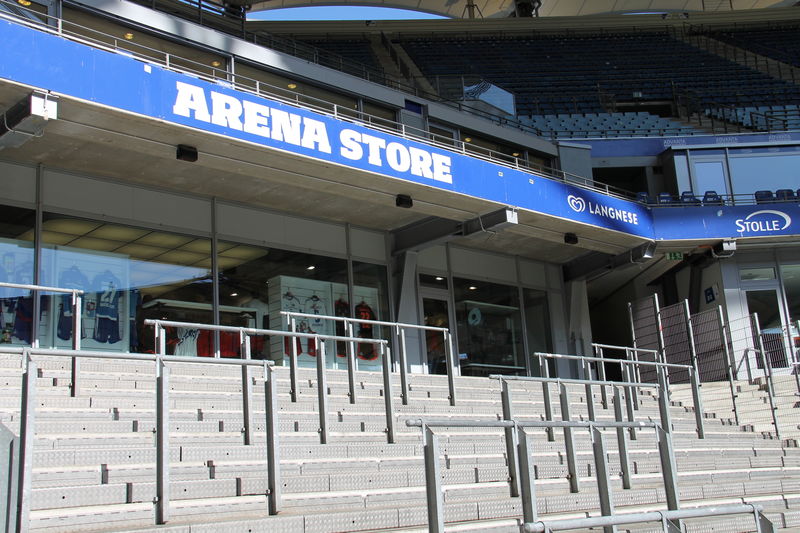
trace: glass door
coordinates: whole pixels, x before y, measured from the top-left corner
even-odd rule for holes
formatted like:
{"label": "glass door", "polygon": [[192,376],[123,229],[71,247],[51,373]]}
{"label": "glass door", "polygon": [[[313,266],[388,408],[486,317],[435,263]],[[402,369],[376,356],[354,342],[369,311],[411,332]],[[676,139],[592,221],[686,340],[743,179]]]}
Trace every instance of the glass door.
{"label": "glass door", "polygon": [[[433,291],[424,291],[421,295],[421,304],[424,320],[424,325],[445,328],[450,328],[451,323],[447,296],[447,292]],[[426,359],[429,373],[434,374],[447,374],[445,335],[440,332],[426,330],[424,338]]]}
{"label": "glass door", "polygon": [[[749,314],[757,313],[759,326],[761,331],[765,354],[769,358],[772,368],[788,368],[787,354],[785,344],[784,325],[779,304],[778,291],[774,289],[764,289],[762,290],[746,290],[746,298]],[[763,368],[762,358],[757,358],[758,368]]]}

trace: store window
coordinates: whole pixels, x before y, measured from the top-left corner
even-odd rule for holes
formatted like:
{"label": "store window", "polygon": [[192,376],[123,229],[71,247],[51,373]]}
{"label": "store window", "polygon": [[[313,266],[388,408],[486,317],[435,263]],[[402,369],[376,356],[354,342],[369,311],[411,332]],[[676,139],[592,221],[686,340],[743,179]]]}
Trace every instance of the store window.
{"label": "store window", "polygon": [[792,340],[796,353],[800,354],[800,265],[785,265],[781,267],[781,275],[783,282],[788,311],[789,327],[792,336]]}
{"label": "store window", "polygon": [[[239,319],[240,325],[275,330],[288,330],[288,319],[281,311],[329,316],[333,315],[348,316],[347,260],[272,248],[255,247],[221,240],[218,244],[218,258],[221,320],[224,324],[223,310]],[[296,339],[294,347],[287,337],[275,337],[270,339],[259,337],[251,338],[251,357],[274,360],[278,364],[288,364],[288,358],[295,349],[300,366],[311,367],[316,365],[316,358],[322,349],[314,339]],[[333,335],[339,332],[333,321],[295,316],[296,332]],[[327,342],[325,346],[328,367],[337,367],[343,359],[336,351],[333,343]]]}
{"label": "store window", "polygon": [[[33,210],[8,206],[3,206],[0,212],[0,283],[32,284],[34,280],[34,232],[35,214]],[[0,340],[0,344],[30,345],[32,339],[33,301],[30,291],[10,288],[0,288]]]}
{"label": "store window", "polygon": [[454,278],[454,293],[457,327],[459,359],[463,375],[487,375],[496,373],[517,374],[525,374],[525,364],[523,352],[518,292],[517,287],[486,282]]}
{"label": "store window", "polygon": [[739,272],[741,281],[758,281],[775,280],[775,269],[772,267],[748,267],[746,268],[741,268]]}
{"label": "store window", "polygon": [[[212,298],[211,241],[206,238],[45,213],[42,228],[42,278],[44,284],[85,290],[82,308],[82,347],[95,350],[147,352],[154,350],[153,329],[142,324],[145,318],[155,318],[188,322],[213,323]],[[72,312],[68,296],[55,295],[50,298],[48,310],[43,313],[39,336],[41,346],[66,347],[72,343]],[[170,328],[167,333],[168,353],[178,355],[210,355],[213,351],[211,338],[191,328]]]}
{"label": "store window", "polygon": [[550,352],[552,348],[550,313],[548,304],[546,291],[533,289],[523,289],[523,295],[525,306],[525,316],[528,347],[528,353],[531,354],[535,352]]}

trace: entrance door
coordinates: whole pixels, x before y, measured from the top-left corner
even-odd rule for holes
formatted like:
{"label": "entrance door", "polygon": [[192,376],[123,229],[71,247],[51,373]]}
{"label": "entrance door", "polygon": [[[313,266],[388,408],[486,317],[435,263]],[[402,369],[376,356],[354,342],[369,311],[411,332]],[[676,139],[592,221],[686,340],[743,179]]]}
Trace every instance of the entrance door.
{"label": "entrance door", "polygon": [[[424,319],[424,325],[445,328],[451,328],[450,312],[447,295],[447,291],[429,290],[421,290],[421,306]],[[426,359],[429,373],[434,374],[447,374],[445,343],[445,336],[440,332],[426,330],[424,338]]]}
{"label": "entrance door", "polygon": [[[788,368],[787,353],[785,343],[786,339],[784,325],[780,308],[777,290],[771,289],[745,291],[749,315],[757,312],[759,326],[761,330],[765,354],[769,358],[772,368]],[[757,358],[758,368],[763,368],[762,358]]]}

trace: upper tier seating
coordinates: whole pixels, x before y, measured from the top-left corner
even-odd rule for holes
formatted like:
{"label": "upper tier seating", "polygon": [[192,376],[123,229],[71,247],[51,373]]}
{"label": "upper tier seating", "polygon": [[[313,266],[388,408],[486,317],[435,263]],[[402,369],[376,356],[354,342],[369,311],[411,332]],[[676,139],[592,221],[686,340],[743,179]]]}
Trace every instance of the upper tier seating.
{"label": "upper tier seating", "polygon": [[634,136],[670,136],[699,134],[703,132],[675,121],[645,112],[627,112],[623,113],[596,113],[545,115],[537,115],[529,117],[519,117],[520,122],[531,126],[555,138],[627,137]]}
{"label": "upper tier seating", "polygon": [[715,32],[708,34],[713,38],[730,43],[736,46],[770,58],[800,67],[800,27],[785,27],[783,28],[773,28],[754,30],[744,30],[740,29],[729,31]]}
{"label": "upper tier seating", "polygon": [[347,40],[328,40],[314,41],[306,40],[301,42],[331,54],[322,54],[318,59],[320,64],[350,73],[351,69],[367,69],[382,73],[382,67],[372,51],[370,42],[366,40],[349,39]]}
{"label": "upper tier seating", "polygon": [[601,112],[606,111],[600,99],[612,97],[617,101],[672,101],[675,89],[695,92],[706,107],[722,104],[738,106],[800,104],[800,87],[768,76],[675,39],[665,33],[538,36],[523,38],[500,38],[482,37],[467,39],[405,39],[401,44],[435,87],[437,77],[479,76],[515,94],[518,115]]}

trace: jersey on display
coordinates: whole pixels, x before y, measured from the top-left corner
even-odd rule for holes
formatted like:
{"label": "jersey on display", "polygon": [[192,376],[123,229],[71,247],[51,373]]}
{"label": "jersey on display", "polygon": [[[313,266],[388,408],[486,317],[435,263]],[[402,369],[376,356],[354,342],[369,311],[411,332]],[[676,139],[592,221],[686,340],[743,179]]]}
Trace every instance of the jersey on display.
{"label": "jersey on display", "polygon": [[[366,302],[362,301],[355,308],[356,319],[365,320],[375,320],[376,315],[370,306]],[[358,357],[365,360],[374,360],[378,357],[375,349],[375,345],[371,343],[359,343],[358,350]],[[373,325],[369,324],[359,323],[358,337],[368,339],[373,339]]]}

